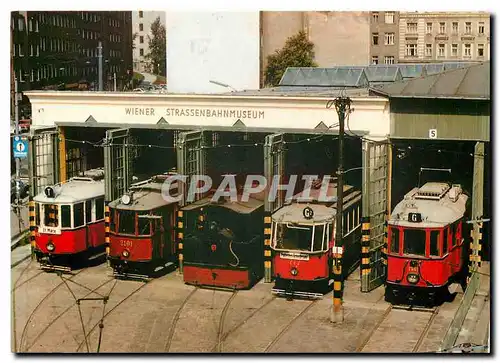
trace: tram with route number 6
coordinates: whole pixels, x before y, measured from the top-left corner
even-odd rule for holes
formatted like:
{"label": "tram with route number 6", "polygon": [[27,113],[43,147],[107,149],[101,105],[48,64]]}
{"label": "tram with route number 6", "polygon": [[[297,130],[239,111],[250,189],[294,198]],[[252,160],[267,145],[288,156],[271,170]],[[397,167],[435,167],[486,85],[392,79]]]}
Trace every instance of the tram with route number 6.
{"label": "tram with route number 6", "polygon": [[84,172],[82,176],[72,178],[66,182],[46,187],[43,193],[34,196],[35,228],[34,254],[42,269],[50,271],[70,272],[74,263],[83,262],[105,256],[104,243],[105,230],[104,221],[104,171],[100,169],[92,169]]}
{"label": "tram with route number 6", "polygon": [[467,258],[469,249],[468,238],[470,230],[465,222],[469,211],[469,198],[459,185],[446,182],[429,182],[420,187],[412,189],[394,209],[388,222],[388,266],[385,299],[394,304],[425,306],[434,306],[450,300],[453,295],[449,290],[451,283],[460,283],[465,292],[468,269]]}
{"label": "tram with route number 6", "polygon": [[272,292],[280,296],[310,298],[319,298],[332,289],[333,281],[332,263],[334,247],[342,247],[343,251],[342,261],[344,278],[359,266],[361,229],[360,221],[361,203],[361,192],[350,185],[344,185],[343,216],[343,242],[341,246],[335,240],[337,181],[333,179],[328,182],[326,193],[327,201],[321,201],[321,181],[314,182],[310,191],[311,202],[298,202],[301,193],[294,196],[289,204],[284,205],[272,214],[271,248],[273,252],[273,274],[275,285]]}

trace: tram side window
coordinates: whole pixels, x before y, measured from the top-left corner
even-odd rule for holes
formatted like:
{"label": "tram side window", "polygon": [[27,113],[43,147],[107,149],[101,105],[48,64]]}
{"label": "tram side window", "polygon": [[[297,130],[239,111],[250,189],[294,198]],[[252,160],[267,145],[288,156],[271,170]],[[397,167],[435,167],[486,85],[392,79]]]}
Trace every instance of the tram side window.
{"label": "tram side window", "polygon": [[92,220],[92,204],[91,200],[87,200],[86,202],[85,200],[85,214],[86,218],[85,220],[87,224],[91,222]]}
{"label": "tram side window", "polygon": [[448,231],[448,227],[445,227],[443,231],[443,254],[447,254],[449,250]]}
{"label": "tram side window", "polygon": [[317,225],[313,228],[315,228],[314,237],[313,251],[321,251],[322,249],[324,237],[324,232],[326,225]]}
{"label": "tram side window", "polygon": [[35,208],[35,222],[36,226],[40,226],[40,204],[38,203],[36,203]]}
{"label": "tram side window", "polygon": [[78,203],[73,206],[73,214],[74,228],[76,228],[80,227],[84,225],[84,203],[83,202],[79,203]]}
{"label": "tram side window", "polygon": [[138,234],[143,236],[152,234],[151,233],[151,219],[147,218],[140,218],[140,216],[138,216]]}
{"label": "tram side window", "polygon": [[440,231],[430,231],[430,256],[439,256],[439,241]]}
{"label": "tram side window", "polygon": [[426,230],[416,229],[405,229],[404,232],[403,246],[404,244],[403,253],[408,254],[419,255],[424,256],[425,254],[426,234]]}
{"label": "tram side window", "polygon": [[44,210],[44,225],[48,227],[57,227],[58,225],[57,212],[57,205],[43,204]]}
{"label": "tram side window", "polygon": [[71,228],[71,206],[69,205],[61,205],[61,227],[64,228]]}
{"label": "tram side window", "polygon": [[135,235],[135,212],[131,211],[123,210],[121,210],[118,215],[119,215],[119,233]]}
{"label": "tram side window", "polygon": [[104,198],[99,198],[95,199],[95,205],[96,211],[95,213],[96,217],[96,221],[100,220],[104,218]]}
{"label": "tram side window", "polygon": [[399,229],[394,227],[390,227],[390,243],[391,247],[390,252],[393,253],[398,254],[399,252]]}

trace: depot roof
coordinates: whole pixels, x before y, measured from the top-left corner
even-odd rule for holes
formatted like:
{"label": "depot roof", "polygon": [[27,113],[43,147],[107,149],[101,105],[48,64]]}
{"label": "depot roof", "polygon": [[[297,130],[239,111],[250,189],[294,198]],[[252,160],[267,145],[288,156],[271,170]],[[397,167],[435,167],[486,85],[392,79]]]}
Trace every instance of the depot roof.
{"label": "depot roof", "polygon": [[448,70],[443,72],[416,78],[370,88],[371,94],[386,96],[390,98],[428,98],[486,100],[490,100],[490,61],[475,65],[471,65],[467,67]]}

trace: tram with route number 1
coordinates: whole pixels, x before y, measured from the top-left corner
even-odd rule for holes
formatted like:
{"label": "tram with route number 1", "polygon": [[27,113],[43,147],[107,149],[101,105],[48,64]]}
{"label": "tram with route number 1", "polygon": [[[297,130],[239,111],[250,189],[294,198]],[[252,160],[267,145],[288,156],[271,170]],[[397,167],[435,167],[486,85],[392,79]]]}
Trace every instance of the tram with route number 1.
{"label": "tram with route number 1", "polygon": [[105,227],[104,222],[104,171],[100,169],[92,169],[84,172],[82,176],[72,178],[66,182],[46,187],[43,193],[36,195],[33,199],[35,207],[35,238],[34,253],[42,269],[52,271],[70,272],[74,263],[92,260],[105,255],[104,246]]}
{"label": "tram with route number 1", "polygon": [[308,202],[297,201],[301,193],[294,196],[289,204],[284,205],[272,214],[272,221],[271,248],[273,252],[273,274],[275,285],[272,292],[280,296],[310,298],[319,298],[332,289],[333,281],[332,263],[334,247],[343,247],[342,265],[344,277],[348,276],[359,264],[361,248],[360,244],[361,232],[360,218],[361,206],[361,192],[350,185],[344,185],[343,218],[343,242],[341,246],[335,240],[337,183],[335,179],[331,179],[327,185],[325,196],[328,200],[322,201],[321,180],[313,183],[309,195],[312,200]]}
{"label": "tram with route number 1", "polygon": [[[175,269],[176,265],[175,224],[175,218],[178,207],[177,202],[166,201],[162,193],[162,186],[167,179],[176,173],[169,172],[164,174],[157,175],[147,180],[133,184],[127,193],[120,198],[109,203],[110,213],[110,242],[108,259],[112,268],[115,277],[128,278],[145,278],[154,277],[159,273]],[[178,197],[178,181],[170,184],[169,195],[173,198]]]}

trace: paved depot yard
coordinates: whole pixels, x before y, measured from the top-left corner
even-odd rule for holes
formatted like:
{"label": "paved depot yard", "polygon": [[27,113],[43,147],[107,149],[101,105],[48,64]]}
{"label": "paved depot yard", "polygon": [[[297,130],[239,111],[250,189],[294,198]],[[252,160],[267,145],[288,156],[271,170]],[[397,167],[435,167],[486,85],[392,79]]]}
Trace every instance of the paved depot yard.
{"label": "paved depot yard", "polygon": [[105,306],[100,352],[357,352],[411,352],[415,350],[422,352],[435,351],[460,302],[461,294],[451,303],[444,304],[433,318],[432,312],[411,311],[391,309],[383,298],[383,286],[368,294],[360,292],[359,271],[354,272],[345,284],[344,303],[344,323],[332,324],[329,320],[332,301],[331,293],[316,301],[298,300],[288,301],[282,298],[275,298],[271,293],[272,285],[260,282],[251,290],[237,292],[197,289],[182,282],[182,276],[175,272],[149,282],[113,280],[110,276],[110,271],[104,264],[79,271],[75,276],[65,275],[72,280],[64,282],[55,274],[40,272],[36,263],[27,260],[12,269],[12,280],[19,287],[14,291],[15,316],[13,349],[22,352],[87,352],[82,326],[83,321],[90,352],[97,352],[99,337],[99,322],[103,313],[103,301],[81,301],[81,319],[69,286],[75,297],[100,297],[93,290],[105,296],[112,290],[109,300]]}

